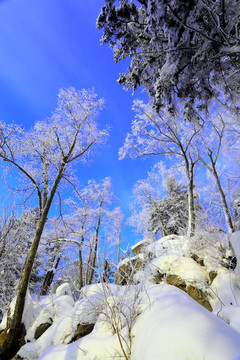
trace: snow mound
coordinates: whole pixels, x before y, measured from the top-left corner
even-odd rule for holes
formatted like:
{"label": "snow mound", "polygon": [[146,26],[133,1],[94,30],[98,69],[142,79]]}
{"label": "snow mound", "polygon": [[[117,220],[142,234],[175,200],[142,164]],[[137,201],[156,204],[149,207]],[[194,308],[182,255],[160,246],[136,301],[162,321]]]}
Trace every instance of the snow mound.
{"label": "snow mound", "polygon": [[70,288],[70,284],[68,283],[63,283],[63,284],[59,286],[56,290],[56,296],[67,295],[72,296],[71,290]]}
{"label": "snow mound", "polygon": [[193,259],[179,255],[179,254],[174,253],[172,254],[165,254],[160,257],[155,259],[150,263],[146,269],[146,272],[149,272],[150,274],[154,274],[159,271],[162,274],[171,274],[179,276],[183,280],[187,282],[185,283],[201,282],[205,283],[206,279],[206,273],[203,268],[196,263]]}
{"label": "snow mound", "polygon": [[[133,328],[134,339],[132,349],[132,355],[131,360],[147,360],[151,359],[182,360],[192,359],[197,360],[236,360],[240,355],[240,334],[238,333],[224,322],[198,304],[183,292],[177,288],[166,285],[162,287],[154,301],[138,318]],[[151,290],[148,295],[151,297]]]}
{"label": "snow mound", "polygon": [[[230,326],[195,302],[186,294],[177,288],[166,284],[151,285],[146,289],[139,289],[138,295],[139,299],[138,314],[135,318],[131,331],[132,339],[131,360],[147,360],[151,359],[182,360],[192,359],[197,360],[237,360],[240,356],[240,334]],[[62,360],[78,360],[82,359],[93,360],[122,359],[123,355],[118,336],[113,330],[111,323],[101,314],[98,319],[93,331],[88,335],[69,345],[56,345],[49,348],[40,356],[39,360],[51,360],[55,359]],[[123,311],[125,321],[119,325],[119,331],[122,341],[123,349],[127,352],[130,345],[126,323],[132,315]],[[115,307],[124,299],[114,296],[106,298],[110,310]]]}
{"label": "snow mound", "polygon": [[[125,266],[127,277],[128,262],[135,261],[135,268],[134,276],[123,285],[101,283],[83,287],[78,301],[74,301],[68,284],[61,285],[54,295],[37,298],[28,294],[24,314],[24,322],[27,332],[25,340],[29,341],[20,350],[18,354],[25,360],[105,360],[110,359],[153,360],[157,359],[172,360],[240,360],[240,280],[240,232],[229,236],[222,234],[202,234],[194,238],[189,238],[182,236],[168,236],[150,244],[145,242],[142,253],[124,260],[118,266]],[[36,339],[35,331],[40,325],[46,323],[50,326]],[[77,332],[86,325],[90,327],[90,332]],[[136,259],[142,259],[142,267],[136,267]],[[230,263],[236,255],[237,267],[236,262]],[[201,301],[194,295],[203,297]],[[181,286],[178,287],[178,278]]]}

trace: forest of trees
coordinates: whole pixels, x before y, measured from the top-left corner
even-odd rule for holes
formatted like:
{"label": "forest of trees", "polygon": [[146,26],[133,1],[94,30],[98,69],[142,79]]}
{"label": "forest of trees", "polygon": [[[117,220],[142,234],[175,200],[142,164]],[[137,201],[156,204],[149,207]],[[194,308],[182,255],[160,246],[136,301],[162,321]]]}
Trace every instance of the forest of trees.
{"label": "forest of trees", "polygon": [[[156,163],[144,179],[139,179],[133,188],[132,214],[129,219],[125,219],[142,238],[154,239],[171,234],[192,236],[202,229],[231,233],[240,229],[240,123],[239,119],[240,71],[240,3],[236,0],[172,1],[158,0],[106,0],[97,21],[97,27],[103,30],[102,43],[110,44],[116,62],[130,57],[131,62],[125,73],[120,75],[119,81],[125,88],[135,90],[139,87],[147,92],[149,101],[135,99],[133,103],[134,117],[131,128],[119,152],[119,160],[155,157]],[[124,216],[114,197],[111,178],[107,177],[98,183],[90,179],[86,187],[80,186],[74,170],[79,162],[87,162],[106,141],[110,131],[98,127],[97,118],[104,102],[91,90],[77,90],[71,88],[59,91],[56,111],[45,121],[38,121],[29,131],[16,124],[0,122],[0,156],[5,180],[12,173],[18,184],[12,192],[17,193],[24,209],[20,214],[17,206],[4,207],[0,221],[0,263],[1,311],[6,312],[11,301],[16,295],[16,304],[4,343],[2,359],[7,359],[16,353],[27,289],[43,296],[63,281],[69,282],[76,297],[83,286],[98,282],[100,278],[107,282],[114,282],[114,270],[121,257],[121,232]],[[53,217],[51,212],[52,202],[58,202],[59,214]],[[66,186],[71,189],[71,195],[65,196]]]}

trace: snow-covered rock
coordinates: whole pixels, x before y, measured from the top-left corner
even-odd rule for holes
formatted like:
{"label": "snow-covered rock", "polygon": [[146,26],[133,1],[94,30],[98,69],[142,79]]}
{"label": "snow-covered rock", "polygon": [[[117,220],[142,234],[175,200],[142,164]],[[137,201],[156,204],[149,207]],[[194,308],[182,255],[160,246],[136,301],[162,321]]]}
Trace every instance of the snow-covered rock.
{"label": "snow-covered rock", "polygon": [[[210,360],[236,360],[240,358],[240,334],[225,322],[206,310],[178,288],[164,284],[152,285],[139,289],[138,298],[139,298],[138,309],[139,313],[135,317],[130,330],[132,338],[131,360],[152,360],[156,359],[175,360],[201,359]],[[39,360],[66,360],[96,360],[119,359],[124,358],[123,349],[127,355],[130,344],[126,323],[119,324],[119,338],[108,320],[101,314],[93,331],[88,335],[70,345],[56,345],[49,348],[40,356]],[[124,300],[113,296],[106,299],[108,306],[112,309]],[[130,319],[131,312],[127,314],[123,312],[126,321]]]}
{"label": "snow-covered rock", "polygon": [[[240,247],[238,243],[240,232],[229,236],[222,234],[204,234],[190,239],[183,236],[168,236],[150,244],[144,244],[144,253],[139,253],[131,259],[125,259],[119,266],[125,266],[130,275],[125,285],[109,284],[104,283],[85,286],[82,290],[78,301],[74,301],[68,284],[61,285],[54,295],[37,298],[28,294],[24,314],[24,322],[27,332],[25,340],[29,341],[21,348],[18,354],[25,360],[105,360],[110,359],[153,360],[157,359],[172,360],[240,360],[240,285],[239,277]],[[35,332],[42,323],[51,325],[36,339]],[[235,254],[238,260],[236,269],[228,262]],[[135,261],[142,261],[137,265]]]}
{"label": "snow-covered rock", "polygon": [[[133,327],[133,334],[134,338],[133,343],[131,360],[147,360],[151,359],[182,360],[192,359],[197,360],[236,360],[240,358],[240,334],[224,322],[211,313],[206,310],[179,289],[166,285],[161,288],[158,295],[152,303],[139,317]],[[151,299],[151,288],[148,294]]]}

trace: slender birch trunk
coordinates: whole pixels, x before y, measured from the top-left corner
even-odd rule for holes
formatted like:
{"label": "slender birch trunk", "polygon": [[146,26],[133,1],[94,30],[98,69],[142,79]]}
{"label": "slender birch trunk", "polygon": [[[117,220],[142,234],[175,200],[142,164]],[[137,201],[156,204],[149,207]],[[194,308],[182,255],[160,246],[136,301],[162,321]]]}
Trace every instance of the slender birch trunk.
{"label": "slender birch trunk", "polygon": [[185,162],[186,174],[188,182],[188,229],[187,233],[190,237],[194,236],[195,232],[195,216],[194,197],[194,173],[193,173],[195,162],[192,162],[192,160],[189,161],[187,157],[185,156],[184,158]]}
{"label": "slender birch trunk", "polygon": [[98,218],[97,224],[95,232],[95,237],[93,253],[92,261],[90,271],[89,280],[89,284],[91,284],[93,280],[94,271],[96,264],[96,260],[98,245],[98,241],[99,231],[101,219],[101,209],[102,203],[100,203],[99,213]]}
{"label": "slender birch trunk", "polygon": [[223,208],[224,215],[227,227],[227,229],[228,233],[232,233],[234,230],[234,228],[231,216],[229,210],[228,203],[227,205],[226,197],[222,188],[220,180],[216,169],[216,165],[213,159],[212,153],[210,152],[209,151],[208,155],[210,159],[212,167],[212,171],[211,171],[215,178],[220,196]]}

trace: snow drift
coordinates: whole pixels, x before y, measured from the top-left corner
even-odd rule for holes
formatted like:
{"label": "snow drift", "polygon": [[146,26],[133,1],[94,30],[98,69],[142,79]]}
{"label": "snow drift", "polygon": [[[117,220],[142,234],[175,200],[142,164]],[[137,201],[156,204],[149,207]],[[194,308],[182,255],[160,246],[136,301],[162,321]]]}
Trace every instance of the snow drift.
{"label": "snow drift", "polygon": [[[27,360],[79,360],[83,359],[92,360],[123,359],[140,360],[158,359],[171,360],[240,360],[240,289],[239,285],[240,243],[240,232],[229,237],[225,234],[205,234],[195,239],[177,236],[168,236],[150,244],[143,242],[138,244],[138,254],[142,260],[142,269],[137,268],[131,275],[131,281],[125,285],[104,283],[87,286],[82,289],[80,298],[76,302],[72,297],[69,284],[62,284],[54,294],[38,298],[28,294],[23,320],[27,331],[25,338],[26,343],[18,353],[17,357]],[[195,293],[203,295],[210,308],[203,302],[193,300],[193,293],[189,289],[196,289]],[[6,324],[6,314],[0,326],[0,331],[4,329]],[[37,337],[36,332],[43,324],[44,332]],[[119,267],[131,263],[131,258],[120,263]],[[170,285],[170,280],[175,283]]]}

